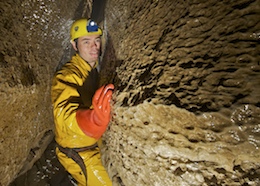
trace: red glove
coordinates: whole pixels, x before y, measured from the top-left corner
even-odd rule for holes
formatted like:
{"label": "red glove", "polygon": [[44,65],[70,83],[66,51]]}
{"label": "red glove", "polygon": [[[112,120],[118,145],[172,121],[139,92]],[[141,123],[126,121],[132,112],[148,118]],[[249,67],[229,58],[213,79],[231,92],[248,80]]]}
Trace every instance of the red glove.
{"label": "red glove", "polygon": [[114,84],[109,84],[105,86],[103,86],[96,91],[93,97],[92,102],[94,109],[84,110],[78,110],[76,113],[76,119],[79,126],[83,132],[87,135],[96,139],[99,139],[105,131],[110,120],[110,112],[111,108],[110,105],[110,101],[112,96],[112,92],[114,88]]}

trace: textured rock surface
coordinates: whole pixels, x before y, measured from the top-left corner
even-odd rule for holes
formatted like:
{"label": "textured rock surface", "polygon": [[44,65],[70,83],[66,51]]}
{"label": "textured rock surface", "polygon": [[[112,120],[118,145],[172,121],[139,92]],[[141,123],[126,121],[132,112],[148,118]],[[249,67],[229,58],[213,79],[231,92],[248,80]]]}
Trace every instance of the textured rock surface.
{"label": "textured rock surface", "polygon": [[103,157],[111,177],[118,177],[119,182],[123,185],[260,185],[260,167],[259,136],[260,96],[260,4],[260,0],[218,1],[214,0],[204,1],[173,1],[169,0],[157,1],[140,1],[110,0],[107,5],[105,26],[108,40],[103,66],[103,82],[114,82],[117,90],[114,96],[114,115],[108,131],[104,137],[107,146],[103,149]]}
{"label": "textured rock surface", "polygon": [[[50,99],[50,86],[52,77],[59,63],[64,61],[70,53],[68,48],[69,44],[69,29],[73,18],[81,16],[74,11],[90,8],[90,4],[85,1],[54,1],[50,0],[46,1],[39,0],[35,1],[25,0],[21,1],[8,0],[0,2],[1,20],[0,18],[1,40],[0,47],[1,51],[0,56],[0,95],[1,99],[0,104],[0,134],[1,138],[0,149],[0,159],[1,163],[0,172],[0,185],[7,186],[19,172],[22,173],[30,168],[35,160],[39,158],[53,136],[51,131],[53,128],[53,123]],[[68,54],[63,55],[64,51]]]}

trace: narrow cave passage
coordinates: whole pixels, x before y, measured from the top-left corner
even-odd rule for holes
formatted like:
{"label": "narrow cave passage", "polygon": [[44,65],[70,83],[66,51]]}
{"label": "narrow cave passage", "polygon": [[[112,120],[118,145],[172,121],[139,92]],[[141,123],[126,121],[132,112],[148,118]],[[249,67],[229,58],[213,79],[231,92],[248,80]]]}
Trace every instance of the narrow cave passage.
{"label": "narrow cave passage", "polygon": [[[63,167],[58,160],[55,153],[56,143],[53,135],[51,134],[49,138],[52,139],[48,145],[46,149],[41,156],[33,165],[30,169],[25,172],[22,168],[22,174],[16,178],[13,182],[11,182],[9,186],[31,186],[35,185],[40,186],[48,186],[46,185],[55,186],[61,185],[66,186],[76,185],[76,182],[70,175]],[[81,1],[76,11],[75,19],[82,17],[89,17],[93,20],[99,24],[104,21],[104,11],[106,0],[95,0],[93,1]],[[65,49],[64,53],[61,61],[57,68],[58,69],[68,61],[63,61],[73,54],[71,49]],[[32,149],[29,156],[35,156],[34,148]],[[86,7],[86,5],[91,6],[92,3],[92,7]],[[82,12],[86,15],[81,14]],[[43,148],[42,146],[38,148]]]}
{"label": "narrow cave passage", "polygon": [[[113,117],[104,137],[103,159],[110,176],[120,185],[259,185],[260,167],[260,101],[260,57],[259,53],[260,45],[260,0],[228,0],[224,1],[208,0],[189,1],[155,0],[134,1],[124,0],[109,0],[100,6],[99,0],[56,0],[25,0],[17,2],[7,0],[0,2],[0,27],[2,37],[0,59],[0,134],[1,138],[0,149],[0,156],[2,164],[0,168],[0,185],[6,186],[12,181],[11,186],[36,185],[73,185],[73,179],[63,171],[54,153],[53,126],[52,110],[50,100],[50,88],[52,76],[73,54],[69,41],[69,28],[74,19],[93,16],[104,29],[104,42],[101,65],[101,84],[114,83],[116,88],[113,97]],[[13,180],[21,170],[25,170],[24,174]]]}
{"label": "narrow cave passage", "polygon": [[23,174],[15,179],[10,185],[11,186],[48,186],[46,185],[55,186],[59,186],[57,185],[66,186],[71,186],[75,185],[76,182],[72,178],[66,171],[60,163],[57,158],[55,152],[56,143],[55,143],[54,139],[53,139],[44,152],[40,158],[40,159],[36,161],[31,169],[27,171]]}

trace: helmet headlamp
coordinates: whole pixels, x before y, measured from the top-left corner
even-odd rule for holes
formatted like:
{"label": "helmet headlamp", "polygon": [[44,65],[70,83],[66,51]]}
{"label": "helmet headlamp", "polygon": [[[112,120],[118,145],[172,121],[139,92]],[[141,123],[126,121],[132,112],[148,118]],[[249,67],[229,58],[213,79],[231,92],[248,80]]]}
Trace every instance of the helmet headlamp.
{"label": "helmet headlamp", "polygon": [[88,24],[86,28],[88,32],[97,32],[98,31],[98,27],[96,23],[92,20],[90,20],[89,19]]}

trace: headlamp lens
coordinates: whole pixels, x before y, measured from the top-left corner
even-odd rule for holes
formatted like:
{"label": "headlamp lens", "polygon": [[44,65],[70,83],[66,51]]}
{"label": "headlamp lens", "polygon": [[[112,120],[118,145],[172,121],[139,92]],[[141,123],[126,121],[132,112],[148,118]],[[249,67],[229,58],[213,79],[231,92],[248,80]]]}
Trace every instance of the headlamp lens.
{"label": "headlamp lens", "polygon": [[88,32],[97,32],[98,31],[98,27],[96,23],[92,20],[91,19],[88,23],[87,27],[86,28]]}

